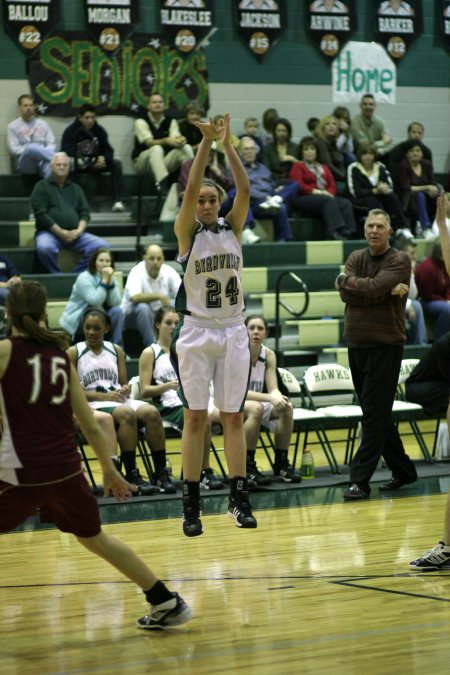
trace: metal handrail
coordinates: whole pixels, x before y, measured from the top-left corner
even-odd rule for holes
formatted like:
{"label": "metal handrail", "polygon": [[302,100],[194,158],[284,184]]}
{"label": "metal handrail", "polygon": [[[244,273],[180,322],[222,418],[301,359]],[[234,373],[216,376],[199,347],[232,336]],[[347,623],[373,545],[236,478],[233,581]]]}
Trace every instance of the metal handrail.
{"label": "metal handrail", "polygon": [[[275,287],[276,294],[275,299],[275,352],[278,360],[280,356],[279,347],[279,339],[281,330],[280,325],[280,305],[296,318],[300,318],[307,310],[309,305],[309,292],[307,287],[303,280],[294,273],[288,271],[284,271],[278,276]],[[301,286],[301,290],[304,292],[305,296],[304,304],[301,310],[297,312],[282,299],[280,297],[280,288],[282,280],[286,276],[288,276]]]}

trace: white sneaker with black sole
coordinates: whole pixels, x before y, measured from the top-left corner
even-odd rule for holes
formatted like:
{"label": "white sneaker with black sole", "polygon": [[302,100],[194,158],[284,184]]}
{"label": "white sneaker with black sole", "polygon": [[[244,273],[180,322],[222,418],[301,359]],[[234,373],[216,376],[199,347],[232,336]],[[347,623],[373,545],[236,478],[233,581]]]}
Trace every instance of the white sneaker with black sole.
{"label": "white sneaker with black sole", "polygon": [[242,244],[250,245],[253,244],[257,243],[260,241],[260,237],[253,232],[250,228],[245,228],[242,233]]}
{"label": "white sneaker with black sole", "polygon": [[256,519],[253,515],[250,503],[247,501],[235,501],[230,499],[227,514],[230,518],[234,520],[237,527],[248,529],[252,529],[257,528],[257,523]]}
{"label": "white sneaker with black sole", "polygon": [[440,541],[434,548],[427,552],[421,557],[415,560],[410,563],[410,568],[423,571],[433,571],[450,570],[450,546],[445,546],[444,542]]}
{"label": "white sneaker with black sole", "polygon": [[193,615],[192,610],[182,598],[175,592],[173,598],[163,603],[153,606],[150,614],[138,619],[137,624],[138,628],[147,630],[152,629],[166,629],[183,624],[190,620]]}

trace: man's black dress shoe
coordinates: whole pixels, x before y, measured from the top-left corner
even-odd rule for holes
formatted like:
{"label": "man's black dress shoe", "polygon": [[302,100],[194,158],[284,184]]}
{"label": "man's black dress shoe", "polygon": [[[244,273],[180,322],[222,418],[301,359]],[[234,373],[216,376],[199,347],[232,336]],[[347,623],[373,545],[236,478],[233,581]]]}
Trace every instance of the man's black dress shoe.
{"label": "man's black dress shoe", "polygon": [[343,495],[344,501],[357,501],[366,500],[370,498],[370,494],[364,491],[354,482],[349,488]]}
{"label": "man's black dress shoe", "polygon": [[391,480],[379,486],[379,491],[394,491],[399,489],[405,485],[415,482],[416,481],[407,481],[395,478],[392,478]]}

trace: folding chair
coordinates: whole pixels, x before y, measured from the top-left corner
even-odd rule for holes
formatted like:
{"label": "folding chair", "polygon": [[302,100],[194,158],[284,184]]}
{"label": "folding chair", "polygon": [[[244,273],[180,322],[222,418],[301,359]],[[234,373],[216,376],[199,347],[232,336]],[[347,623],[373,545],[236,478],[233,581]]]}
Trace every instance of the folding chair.
{"label": "folding chair", "polygon": [[96,457],[88,457],[84,447],[87,443],[87,441],[79,429],[75,429],[76,435],[76,441],[77,447],[81,455],[85,469],[92,487],[93,494],[96,494],[100,492],[100,489],[95,480],[90,464],[91,461],[98,461]]}
{"label": "folding chair", "polygon": [[[345,440],[345,464],[351,460],[358,432],[359,424],[362,418],[362,408],[356,404],[356,396],[350,370],[344,366],[334,363],[329,364],[312,366],[305,371],[302,380],[302,389],[307,406],[311,409],[322,414],[325,421],[320,422],[314,429],[319,443],[324,451],[331,466],[335,466],[337,474],[339,472],[338,465],[326,432],[329,428],[340,429],[344,426],[348,430]],[[308,439],[306,434],[304,440],[304,448],[309,440]]]}
{"label": "folding chair", "polygon": [[[396,398],[393,404],[393,413],[397,427],[403,421],[408,423],[415,438],[424,457],[426,462],[433,463],[433,457],[430,453],[421,431],[418,425],[418,420],[430,419],[430,417],[423,409],[421,405],[407,401],[404,384],[414,368],[419,363],[419,359],[403,359],[401,364],[397,389]],[[438,416],[436,427],[434,434],[433,451],[434,456],[435,451],[440,420],[440,416]]]}
{"label": "folding chair", "polygon": [[[286,387],[294,407],[293,414],[293,434],[295,435],[292,465],[295,469],[300,442],[301,434],[304,434],[303,450],[306,446],[306,441],[310,431],[314,431],[324,452],[331,469],[333,473],[340,473],[339,467],[333,452],[323,425],[327,420],[323,414],[309,408],[305,405],[305,400],[300,383],[292,372],[284,368],[278,368],[279,374],[283,383]],[[268,430],[264,429],[262,434],[260,434],[260,443],[265,451],[271,465],[273,465],[269,452],[269,448],[273,450],[274,448],[272,437]]]}

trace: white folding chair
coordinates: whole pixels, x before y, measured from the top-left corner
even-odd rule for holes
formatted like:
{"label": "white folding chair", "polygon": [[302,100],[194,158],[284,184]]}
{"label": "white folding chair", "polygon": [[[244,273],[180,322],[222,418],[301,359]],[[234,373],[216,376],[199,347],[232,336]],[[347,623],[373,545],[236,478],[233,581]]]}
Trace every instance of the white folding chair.
{"label": "white folding chair", "polygon": [[[346,445],[345,456],[345,462],[350,463],[358,432],[358,427],[362,417],[362,408],[356,404],[356,395],[351,375],[350,369],[336,363],[310,366],[305,372],[302,379],[302,387],[306,402],[309,408],[323,415],[326,421],[319,425],[319,432],[315,431],[325,452],[325,446],[337,464],[325,429],[339,429],[343,427],[347,429],[347,435],[344,440]],[[303,442],[307,443],[307,437]]]}
{"label": "white folding chair", "polygon": [[283,383],[288,390],[289,394],[294,406],[293,417],[293,431],[295,435],[293,460],[292,464],[295,468],[300,442],[301,435],[303,432],[303,450],[306,446],[309,433],[314,432],[330,466],[333,473],[340,473],[339,465],[334,454],[326,432],[325,426],[327,422],[327,417],[320,411],[316,411],[312,407],[307,405],[302,387],[300,383],[294,375],[289,370],[282,368],[278,368]]}
{"label": "white folding chair", "polygon": [[[419,359],[403,359],[401,363],[397,389],[397,394],[393,404],[393,414],[397,427],[401,421],[408,423],[415,438],[424,457],[426,462],[433,462],[433,458],[429,451],[421,431],[418,425],[418,420],[426,419],[430,416],[426,414],[421,405],[407,401],[405,391],[404,384],[414,368],[419,363]],[[438,419],[435,437],[438,431],[439,423]]]}

